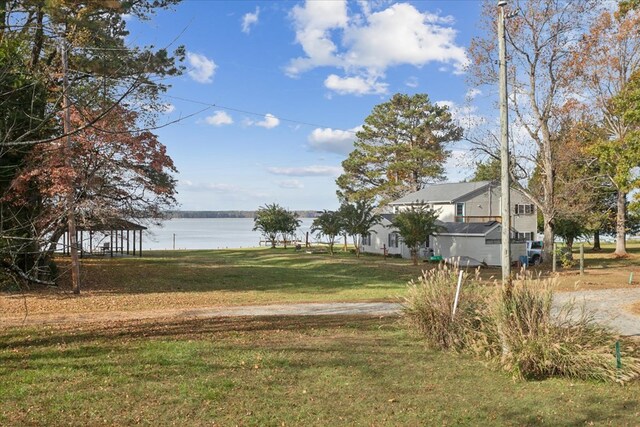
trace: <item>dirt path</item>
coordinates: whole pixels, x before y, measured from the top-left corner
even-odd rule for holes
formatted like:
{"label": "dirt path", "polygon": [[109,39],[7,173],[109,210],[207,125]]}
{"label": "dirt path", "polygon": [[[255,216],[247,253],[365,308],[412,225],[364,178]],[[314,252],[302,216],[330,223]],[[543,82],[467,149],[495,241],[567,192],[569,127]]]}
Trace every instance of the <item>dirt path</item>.
{"label": "dirt path", "polygon": [[57,315],[47,314],[38,314],[20,317],[12,317],[0,318],[0,327],[7,327],[62,324],[67,323],[77,323],[123,321],[168,318],[178,319],[253,316],[309,316],[332,315],[397,315],[400,310],[400,305],[395,303],[378,303],[310,303],[223,307],[134,311],[118,311],[83,313],[73,313]]}
{"label": "dirt path", "polygon": [[[396,303],[378,303],[309,303],[222,307],[133,311],[106,311],[86,313],[53,314],[37,314],[19,317],[8,317],[0,318],[0,327],[8,327],[122,321],[153,319],[182,319],[251,316],[310,316],[333,315],[398,315],[402,306]],[[559,292],[555,294],[554,305],[558,306],[572,300],[579,304],[585,303],[586,309],[593,312],[596,321],[609,327],[623,335],[640,337],[640,317],[631,313],[629,309],[634,302],[640,301],[640,286],[635,288],[612,289],[589,291]]]}

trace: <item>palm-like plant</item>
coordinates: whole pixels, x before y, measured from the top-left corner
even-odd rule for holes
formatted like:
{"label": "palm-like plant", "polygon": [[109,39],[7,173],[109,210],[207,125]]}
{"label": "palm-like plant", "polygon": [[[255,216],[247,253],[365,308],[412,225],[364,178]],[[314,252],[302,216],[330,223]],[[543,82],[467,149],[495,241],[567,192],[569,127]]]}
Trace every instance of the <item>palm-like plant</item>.
{"label": "palm-like plant", "polygon": [[339,213],[343,221],[343,231],[351,236],[355,247],[356,255],[359,258],[360,252],[359,238],[364,235],[369,233],[371,228],[381,222],[382,217],[374,212],[374,206],[368,202],[363,200],[359,200],[354,203],[345,203],[340,208]]}
{"label": "palm-like plant", "polygon": [[414,265],[418,265],[418,251],[420,246],[428,241],[429,236],[437,232],[442,230],[443,227],[437,224],[438,215],[438,211],[427,207],[413,207],[410,209],[402,212],[396,215],[392,220],[391,227],[397,228],[399,233],[405,244],[409,248]]}
{"label": "palm-like plant", "polygon": [[254,231],[260,231],[267,239],[271,244],[273,249],[276,247],[277,237],[280,232],[283,236],[286,249],[286,241],[288,236],[294,233],[296,229],[300,226],[300,221],[296,213],[287,210],[276,203],[272,203],[259,208],[254,219]]}
{"label": "palm-like plant", "polygon": [[334,253],[334,246],[336,238],[341,232],[343,229],[343,220],[339,211],[328,211],[326,210],[316,218],[315,218],[312,224],[311,231],[312,233],[316,233],[319,238],[323,236],[327,238],[329,246],[329,251],[332,256]]}

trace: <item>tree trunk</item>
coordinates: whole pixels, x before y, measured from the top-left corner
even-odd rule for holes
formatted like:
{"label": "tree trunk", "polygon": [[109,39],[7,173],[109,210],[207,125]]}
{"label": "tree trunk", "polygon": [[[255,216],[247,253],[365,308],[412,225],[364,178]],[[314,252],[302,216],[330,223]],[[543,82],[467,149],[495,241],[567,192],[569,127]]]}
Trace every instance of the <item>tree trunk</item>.
{"label": "tree trunk", "polygon": [[418,264],[418,249],[414,248],[412,248],[411,251],[411,258],[412,256],[413,265],[417,266]]}
{"label": "tree trunk", "polygon": [[626,245],[626,228],[625,230],[626,223],[626,193],[622,191],[618,191],[617,195],[617,199],[616,206],[617,204],[616,227],[616,248],[614,254],[619,257],[623,257],[627,256]]}
{"label": "tree trunk", "polygon": [[567,238],[566,241],[566,252],[565,252],[568,259],[573,260],[573,255],[572,255],[574,240],[573,238]]}
{"label": "tree trunk", "polygon": [[[70,184],[66,195],[67,223],[67,229],[69,237],[69,244],[71,263],[71,267],[72,289],[74,294],[80,294],[81,283],[80,282],[80,262],[78,252],[78,245],[76,231],[75,206],[75,183],[72,175],[69,176]],[[66,166],[71,170],[73,169],[72,158],[73,146],[70,135],[71,131],[71,120],[70,111],[71,105],[69,97],[69,86],[67,72],[68,63],[67,50],[67,41],[66,38],[62,41],[61,53],[63,68],[63,107],[64,111],[63,124],[63,130],[66,137]]]}
{"label": "tree trunk", "polygon": [[358,259],[360,255],[360,251],[359,244],[357,236],[353,235],[355,236],[352,236],[355,249],[356,256]]}
{"label": "tree trunk", "polygon": [[592,250],[595,251],[599,251],[601,250],[600,239],[600,235],[599,231],[595,231],[594,234],[594,242]]}
{"label": "tree trunk", "polygon": [[543,263],[551,265],[552,261],[553,248],[554,238],[554,225],[553,220],[548,220],[549,215],[543,212],[544,221],[543,238],[543,242],[542,259]]}

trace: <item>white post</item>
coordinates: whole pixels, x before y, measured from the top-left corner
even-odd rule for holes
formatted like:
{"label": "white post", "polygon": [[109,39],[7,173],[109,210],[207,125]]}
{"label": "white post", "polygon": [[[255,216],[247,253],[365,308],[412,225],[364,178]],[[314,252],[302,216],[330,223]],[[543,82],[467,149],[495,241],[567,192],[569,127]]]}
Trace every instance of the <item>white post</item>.
{"label": "white post", "polygon": [[460,270],[458,279],[457,286],[452,313],[452,319],[454,318],[458,303],[460,291],[461,289],[463,275],[463,271],[461,270]]}

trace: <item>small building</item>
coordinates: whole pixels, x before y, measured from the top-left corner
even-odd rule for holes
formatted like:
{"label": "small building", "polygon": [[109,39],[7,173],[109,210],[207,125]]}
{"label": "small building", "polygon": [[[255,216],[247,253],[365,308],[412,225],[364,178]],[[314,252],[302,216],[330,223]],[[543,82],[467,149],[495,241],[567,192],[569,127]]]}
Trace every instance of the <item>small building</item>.
{"label": "small building", "polygon": [[[476,260],[487,265],[497,266],[501,264],[500,185],[494,182],[483,181],[464,183],[450,183],[433,185],[389,203],[392,213],[384,214],[382,223],[372,229],[370,234],[362,237],[362,251],[368,253],[387,254],[391,255],[398,254],[405,258],[410,258],[410,248],[405,246],[398,232],[391,227],[391,222],[395,214],[417,206],[427,206],[439,212],[439,220],[443,231],[429,237],[429,241],[419,252],[420,257],[440,256],[444,259],[464,257]],[[535,239],[537,224],[537,212],[535,206],[520,190],[511,189],[512,218],[512,248],[511,253],[513,262],[526,254],[525,241]]]}
{"label": "small building", "polygon": [[[489,266],[499,266],[501,262],[501,225],[497,220],[484,223],[474,223],[438,222],[444,230],[429,237],[427,244],[421,247],[418,256],[426,260],[432,256],[439,256],[446,260],[448,259],[455,260],[459,258],[470,259]],[[392,255],[399,255],[406,259],[411,257],[410,248],[405,245],[400,234],[391,227],[391,223],[395,214],[385,214],[381,224],[372,228],[371,233],[362,239],[362,251],[368,253]],[[526,254],[525,241],[512,241],[511,250],[512,261],[518,261],[520,257]]]}

